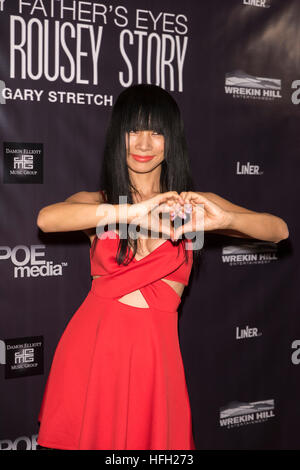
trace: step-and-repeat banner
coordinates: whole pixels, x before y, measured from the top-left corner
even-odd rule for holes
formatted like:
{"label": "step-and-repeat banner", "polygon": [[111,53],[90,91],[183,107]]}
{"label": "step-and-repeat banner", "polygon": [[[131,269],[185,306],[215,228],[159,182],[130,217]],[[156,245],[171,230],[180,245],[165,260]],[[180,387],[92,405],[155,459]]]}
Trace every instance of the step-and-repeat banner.
{"label": "step-and-repeat banner", "polygon": [[36,225],[37,213],[43,206],[58,202],[79,191],[97,191],[99,185],[105,133],[112,107],[119,93],[131,84],[148,83],[160,85],[173,95],[181,108],[185,125],[192,169],[197,190],[213,192],[251,210],[276,214],[289,224],[290,238],[278,243],[206,233],[199,275],[192,274],[179,313],[179,336],[192,410],[196,449],[300,449],[299,429],[300,343],[299,297],[299,253],[297,249],[298,208],[296,196],[299,169],[300,59],[300,5],[298,0],[210,0],[182,2],[178,0],[83,1],[61,0],[0,0],[0,180],[1,200],[0,276],[1,280],[0,351],[0,450],[35,450],[38,430],[37,416],[55,348],[68,322],[86,296],[91,286],[88,238],[81,232],[42,233]]}

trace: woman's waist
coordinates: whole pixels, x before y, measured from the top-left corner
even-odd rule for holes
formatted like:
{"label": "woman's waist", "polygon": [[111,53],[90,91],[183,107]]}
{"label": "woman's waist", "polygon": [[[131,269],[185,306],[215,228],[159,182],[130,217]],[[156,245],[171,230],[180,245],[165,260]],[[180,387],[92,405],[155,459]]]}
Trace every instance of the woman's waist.
{"label": "woman's waist", "polygon": [[169,312],[176,312],[181,301],[181,298],[177,292],[168,284],[161,280],[140,287],[136,289],[133,287],[128,287],[125,282],[123,285],[116,280],[107,276],[96,275],[92,278],[91,292],[98,297],[104,299],[119,300],[123,299],[126,305],[141,308],[139,305],[143,305],[147,308],[153,308]]}

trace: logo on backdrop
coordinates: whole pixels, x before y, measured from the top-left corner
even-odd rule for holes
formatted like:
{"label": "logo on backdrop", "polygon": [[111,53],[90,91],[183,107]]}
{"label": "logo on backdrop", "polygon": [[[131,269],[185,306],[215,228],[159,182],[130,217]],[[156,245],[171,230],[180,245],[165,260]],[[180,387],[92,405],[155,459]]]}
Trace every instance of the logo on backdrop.
{"label": "logo on backdrop", "polygon": [[44,373],[44,343],[43,336],[37,336],[33,337],[26,337],[10,339],[0,340],[0,364],[5,364],[5,379],[26,377],[25,376],[39,375]]}
{"label": "logo on backdrop", "polygon": [[244,339],[262,336],[262,332],[258,332],[258,328],[252,327],[254,328],[249,328],[248,324],[245,328],[236,327],[236,339]]}
{"label": "logo on backdrop", "polygon": [[237,161],[236,172],[237,175],[261,175],[265,172],[261,171],[259,165],[254,164],[250,164],[250,162],[247,162],[247,164],[243,164],[239,161]]}
{"label": "logo on backdrop", "polygon": [[53,261],[45,260],[45,245],[31,245],[30,247],[23,245],[18,245],[13,248],[6,246],[0,246],[0,260],[4,261],[10,259],[14,267],[13,274],[14,278],[48,277],[55,276],[62,276],[64,267],[68,266],[68,262],[63,262],[55,265]]}
{"label": "logo on backdrop", "polygon": [[281,93],[281,80],[272,78],[258,77],[248,74],[240,70],[232,72],[225,75],[225,93],[232,96],[233,98],[252,99],[258,99],[272,101],[282,98]]}
{"label": "logo on backdrop", "polygon": [[274,398],[273,399],[255,402],[240,402],[234,401],[225,406],[220,408],[220,427],[225,427],[228,429],[245,425],[251,424],[255,424],[263,422],[275,417],[274,410]]}
{"label": "logo on backdrop", "polygon": [[39,183],[43,183],[43,144],[39,143],[27,143],[5,142],[3,144],[3,182],[16,184],[23,183],[28,183],[32,184]]}
{"label": "logo on backdrop", "polygon": [[271,0],[242,0],[243,4],[245,5],[259,7],[266,8],[270,8],[271,4]]}
{"label": "logo on backdrop", "polygon": [[37,446],[37,440],[38,434],[34,435],[30,436],[32,437],[25,436],[21,436],[12,441],[11,439],[0,440],[0,451],[3,450],[36,450]]}
{"label": "logo on backdrop", "polygon": [[294,349],[296,350],[294,351],[293,352],[291,358],[292,363],[295,365],[296,365],[300,364],[300,340],[294,340],[291,346],[293,350]]}
{"label": "logo on backdrop", "polygon": [[239,265],[260,264],[264,264],[272,262],[278,260],[277,253],[278,248],[276,243],[272,242],[262,241],[256,241],[249,243],[243,243],[234,245],[230,245],[223,247],[222,252],[222,259],[223,263],[227,263],[231,266]]}

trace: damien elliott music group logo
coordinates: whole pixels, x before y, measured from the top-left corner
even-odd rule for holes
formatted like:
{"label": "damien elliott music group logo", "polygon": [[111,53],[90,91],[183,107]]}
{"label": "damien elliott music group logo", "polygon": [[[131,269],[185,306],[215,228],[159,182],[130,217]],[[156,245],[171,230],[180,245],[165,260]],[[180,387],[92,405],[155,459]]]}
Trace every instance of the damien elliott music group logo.
{"label": "damien elliott music group logo", "polygon": [[225,74],[225,93],[232,96],[233,98],[252,99],[256,99],[272,101],[282,98],[281,93],[281,80],[279,79],[253,76],[240,70],[239,70]]}
{"label": "damien elliott music group logo", "polygon": [[5,378],[7,379],[24,377],[26,376],[39,375],[44,373],[44,366],[43,362],[44,358],[44,341],[42,336],[38,336],[36,337],[27,337],[10,339],[0,340],[0,364],[5,364]]}
{"label": "damien elliott music group logo", "polygon": [[4,183],[43,183],[43,144],[39,143],[26,143],[4,142],[3,145],[3,173]]}

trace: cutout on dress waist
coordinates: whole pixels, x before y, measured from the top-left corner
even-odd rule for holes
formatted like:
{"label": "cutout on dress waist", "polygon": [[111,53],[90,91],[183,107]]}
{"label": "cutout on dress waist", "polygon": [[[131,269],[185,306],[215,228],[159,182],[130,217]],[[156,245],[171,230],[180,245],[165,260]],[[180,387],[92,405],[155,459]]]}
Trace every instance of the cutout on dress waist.
{"label": "cutout on dress waist", "polygon": [[[118,299],[116,300],[118,301],[125,304],[133,307],[144,308],[150,308],[144,296],[140,290],[141,289],[139,289],[126,294]],[[165,282],[174,292],[177,296],[181,299],[185,285],[181,283],[163,278],[161,280]],[[174,282],[181,287],[181,294],[178,293],[174,287],[169,283]],[[102,276],[97,275],[99,276],[93,276],[93,279],[95,279]]]}
{"label": "cutout on dress waist", "polygon": [[[118,299],[116,299],[120,302],[133,307],[146,308],[150,308],[150,307],[146,301],[145,297],[143,295],[140,290],[135,290],[125,295]],[[133,294],[138,297],[136,297],[130,304],[130,298]],[[127,298],[127,303],[126,301]]]}

